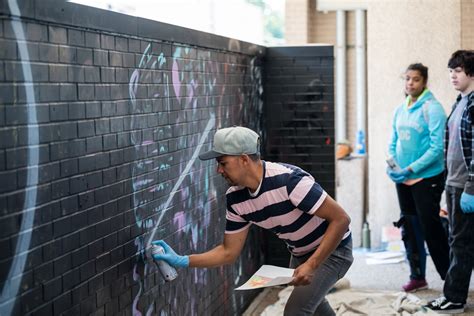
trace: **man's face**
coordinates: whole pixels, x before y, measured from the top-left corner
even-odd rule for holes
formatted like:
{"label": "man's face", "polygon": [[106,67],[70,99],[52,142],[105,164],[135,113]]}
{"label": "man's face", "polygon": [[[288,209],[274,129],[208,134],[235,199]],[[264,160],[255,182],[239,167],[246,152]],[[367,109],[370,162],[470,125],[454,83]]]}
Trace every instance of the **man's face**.
{"label": "man's face", "polygon": [[450,79],[452,84],[455,89],[463,94],[466,93],[471,83],[474,79],[474,77],[469,76],[467,75],[462,67],[457,67],[453,69],[449,67]]}
{"label": "man's face", "polygon": [[243,167],[241,159],[240,160],[241,156],[223,156],[216,158],[218,164],[217,168],[217,172],[223,176],[230,186],[239,185],[242,175]]}

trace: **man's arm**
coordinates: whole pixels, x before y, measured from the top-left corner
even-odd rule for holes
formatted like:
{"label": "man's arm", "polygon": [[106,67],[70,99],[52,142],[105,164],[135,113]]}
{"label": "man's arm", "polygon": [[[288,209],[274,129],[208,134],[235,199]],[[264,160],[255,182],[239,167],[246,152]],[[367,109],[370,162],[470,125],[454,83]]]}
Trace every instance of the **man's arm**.
{"label": "man's arm", "polygon": [[306,262],[295,269],[293,285],[305,285],[310,283],[313,276],[314,270],[318,268],[330,255],[338,246],[349,226],[350,222],[350,218],[340,205],[335,202],[328,194],[324,201],[317,210],[314,215],[327,220],[329,224],[327,229],[320,244],[314,253]]}
{"label": "man's arm", "polygon": [[240,254],[243,247],[249,231],[249,227],[240,232],[231,234],[225,234],[223,243],[209,251],[199,254],[193,254],[189,256],[189,267],[214,267],[233,263],[237,258]]}

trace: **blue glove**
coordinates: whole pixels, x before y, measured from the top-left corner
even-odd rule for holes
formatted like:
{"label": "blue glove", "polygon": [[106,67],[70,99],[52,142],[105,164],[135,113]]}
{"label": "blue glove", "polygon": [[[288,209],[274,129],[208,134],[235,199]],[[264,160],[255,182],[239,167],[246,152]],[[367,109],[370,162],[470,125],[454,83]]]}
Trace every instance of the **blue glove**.
{"label": "blue glove", "polygon": [[464,213],[473,213],[474,211],[474,195],[469,194],[465,192],[463,192],[461,196],[460,203],[461,209],[463,212]]}
{"label": "blue glove", "polygon": [[389,168],[387,168],[387,173],[391,179],[393,181],[396,183],[402,183],[406,181],[411,172],[408,168],[405,168],[401,170],[397,171],[395,171]]}
{"label": "blue glove", "polygon": [[153,241],[152,244],[162,246],[165,252],[165,254],[157,254],[152,257],[156,260],[163,260],[167,262],[169,264],[174,267],[188,267],[189,265],[189,256],[181,256],[175,253],[175,252],[165,241],[161,240],[156,240],[158,241]]}

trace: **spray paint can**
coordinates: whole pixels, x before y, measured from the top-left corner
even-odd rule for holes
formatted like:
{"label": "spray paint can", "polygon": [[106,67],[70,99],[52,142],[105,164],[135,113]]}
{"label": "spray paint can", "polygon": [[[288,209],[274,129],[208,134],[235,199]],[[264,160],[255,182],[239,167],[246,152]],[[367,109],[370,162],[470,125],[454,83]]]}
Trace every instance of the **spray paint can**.
{"label": "spray paint can", "polygon": [[398,172],[402,170],[393,157],[389,157],[386,161],[390,169],[394,171]]}
{"label": "spray paint can", "polygon": [[[166,261],[162,260],[154,260],[157,265],[163,277],[166,281],[171,281],[175,279],[178,275],[176,269],[169,265]],[[152,255],[161,254],[165,254],[165,252],[162,246],[158,245],[152,245]]]}
{"label": "spray paint can", "polygon": [[366,249],[370,249],[371,247],[370,234],[370,230],[368,222],[364,222],[362,230],[362,247]]}

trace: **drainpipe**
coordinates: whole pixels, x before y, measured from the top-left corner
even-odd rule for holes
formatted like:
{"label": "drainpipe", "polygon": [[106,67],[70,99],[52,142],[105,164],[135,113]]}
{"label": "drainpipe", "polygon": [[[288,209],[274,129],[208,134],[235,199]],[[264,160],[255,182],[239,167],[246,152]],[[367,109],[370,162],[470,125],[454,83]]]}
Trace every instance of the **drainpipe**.
{"label": "drainpipe", "polygon": [[365,26],[365,10],[359,9],[356,12],[356,97],[357,119],[356,151],[357,154],[362,155],[366,155],[366,71]]}
{"label": "drainpipe", "polygon": [[368,188],[368,160],[366,156],[366,98],[366,58],[365,19],[365,10],[359,9],[356,12],[356,97],[357,119],[356,152],[359,155],[364,158],[363,165],[363,202],[363,222],[367,224],[367,233],[370,241],[370,231],[368,231],[367,214],[368,216]]}
{"label": "drainpipe", "polygon": [[347,139],[346,122],[346,15],[344,10],[337,10],[337,43],[336,66],[336,141],[337,143]]}

